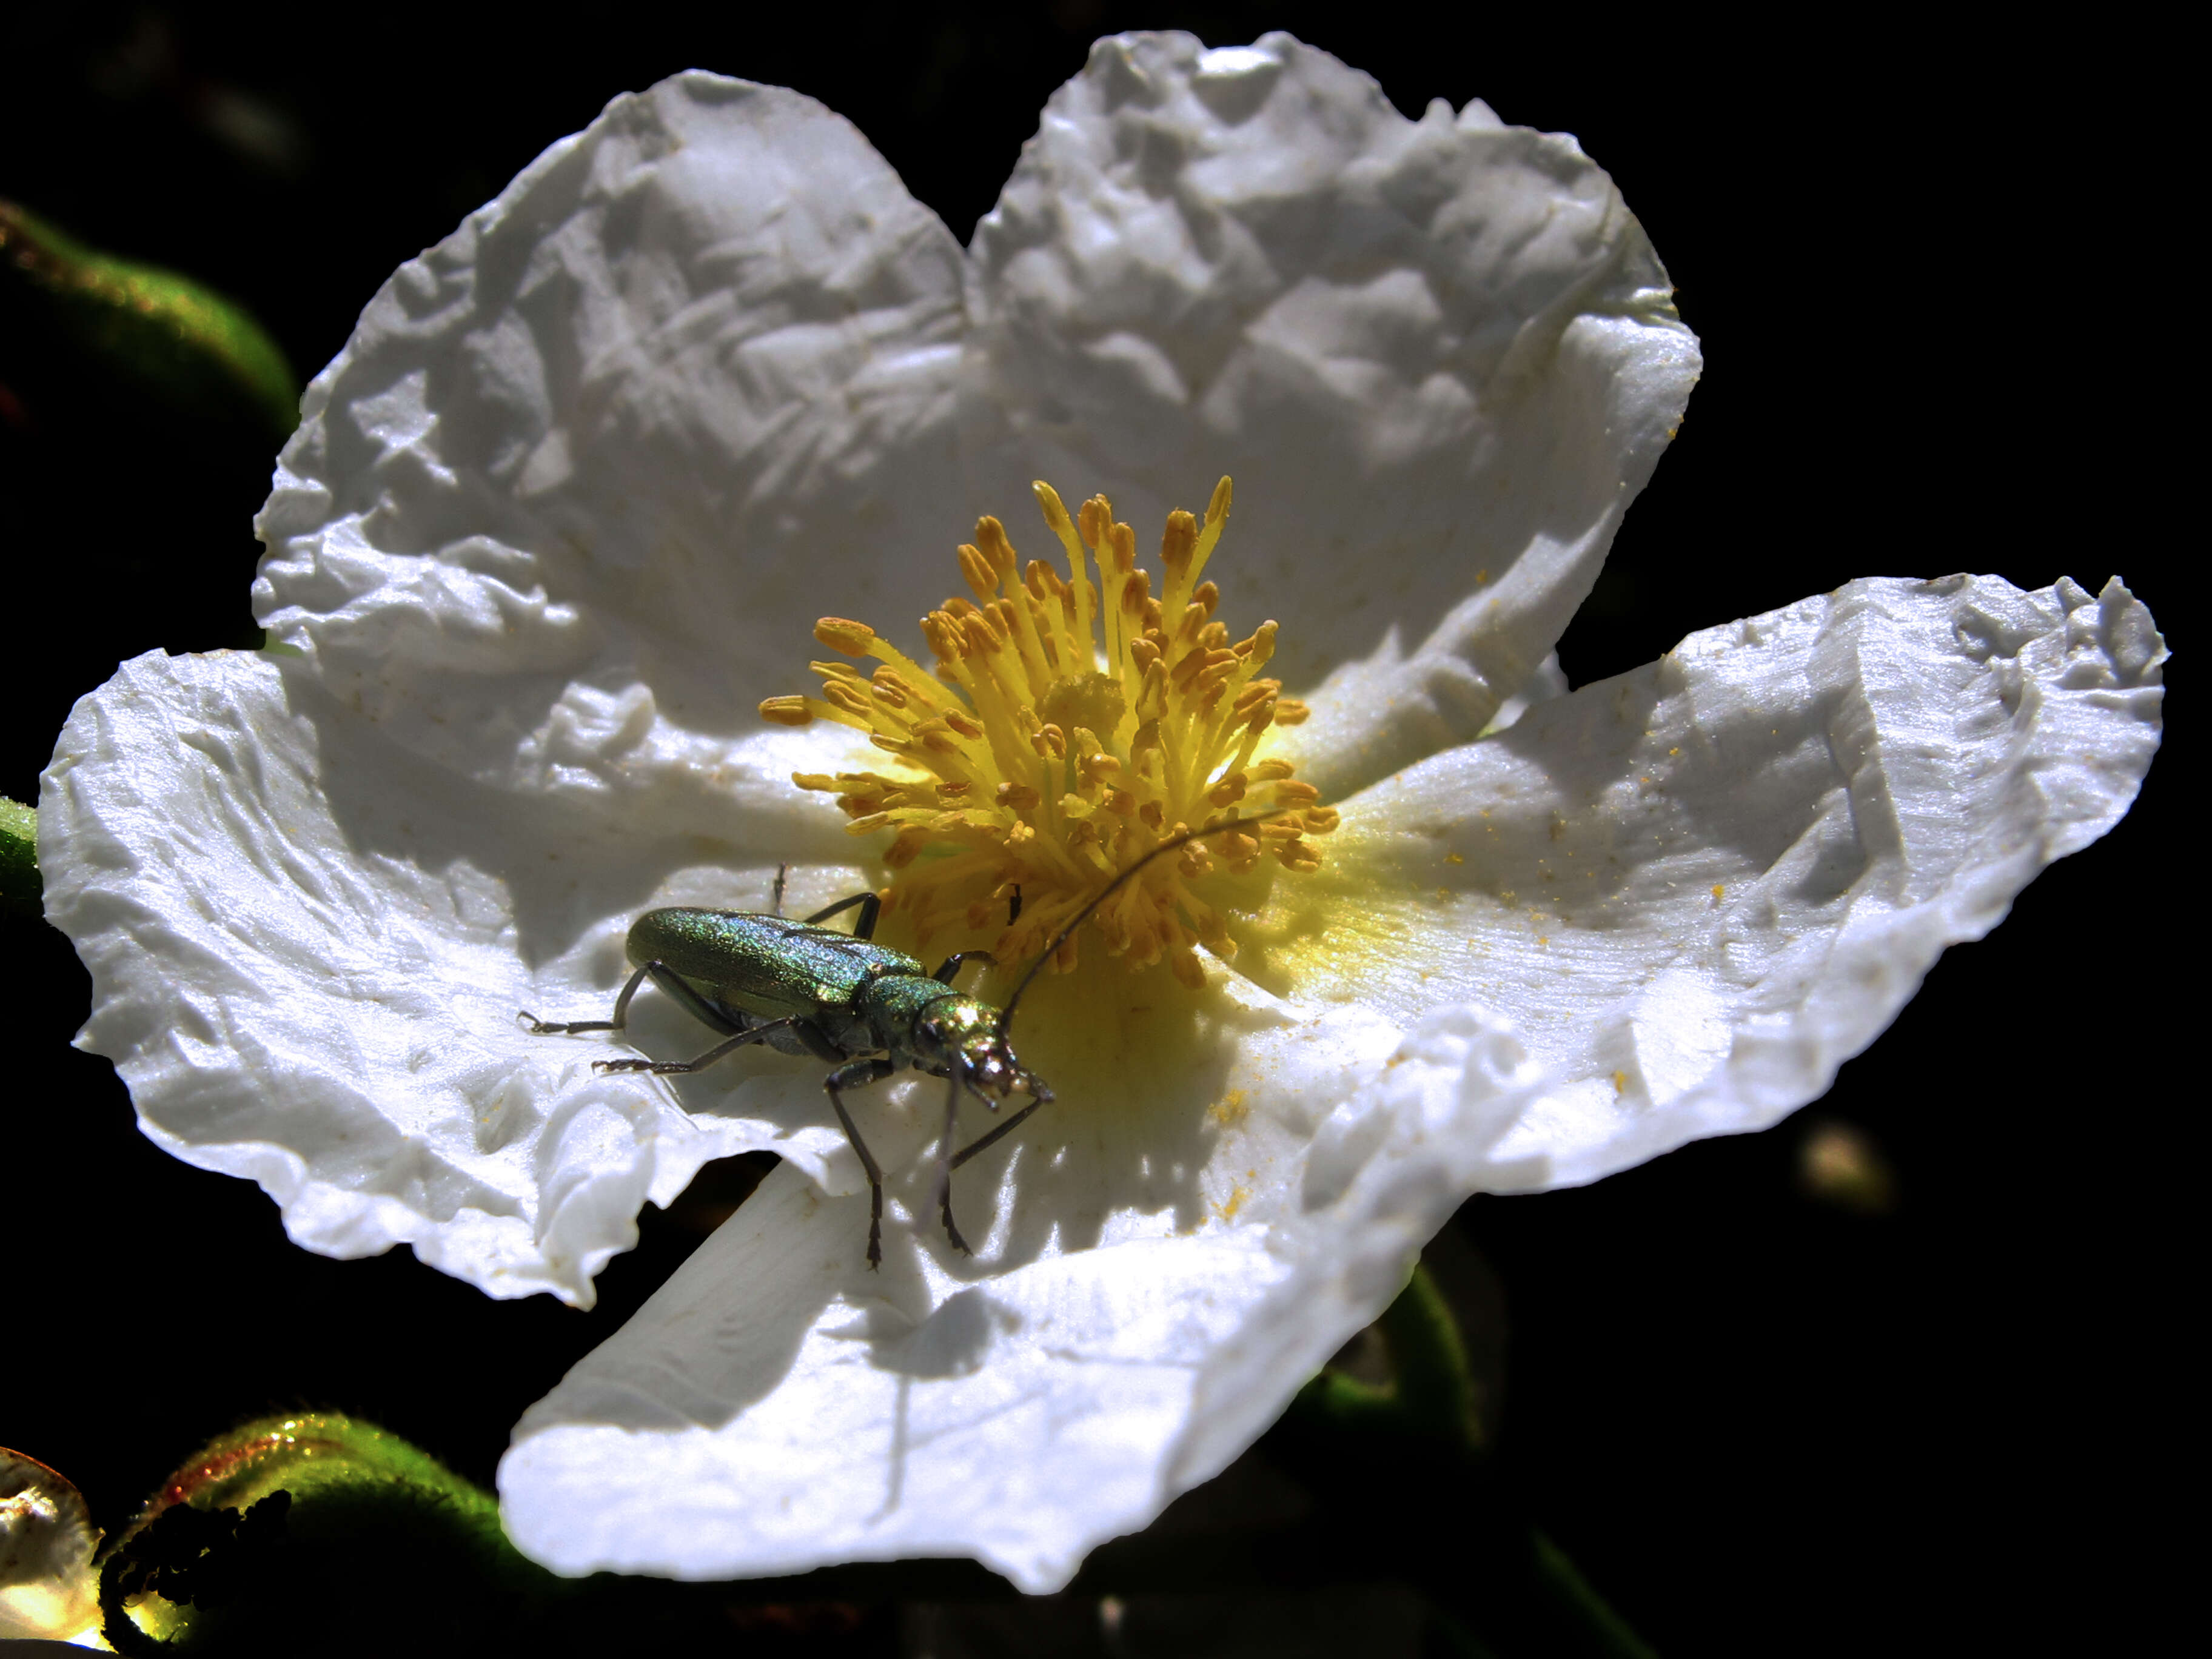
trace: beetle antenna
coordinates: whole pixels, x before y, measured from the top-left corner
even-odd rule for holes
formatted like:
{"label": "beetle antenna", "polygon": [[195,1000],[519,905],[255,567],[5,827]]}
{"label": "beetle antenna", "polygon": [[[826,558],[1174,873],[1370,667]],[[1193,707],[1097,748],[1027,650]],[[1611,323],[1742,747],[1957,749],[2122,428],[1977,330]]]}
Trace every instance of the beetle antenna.
{"label": "beetle antenna", "polygon": [[1203,838],[1265,823],[1305,809],[1302,807],[1284,807],[1248,817],[1233,817],[1222,823],[1185,832],[1164,841],[1123,870],[1091,898],[1029,965],[1004,1006],[997,1027],[997,1035],[1003,1040],[1020,998],[1044,966],[1088,919],[1109,897],[1157,859]]}

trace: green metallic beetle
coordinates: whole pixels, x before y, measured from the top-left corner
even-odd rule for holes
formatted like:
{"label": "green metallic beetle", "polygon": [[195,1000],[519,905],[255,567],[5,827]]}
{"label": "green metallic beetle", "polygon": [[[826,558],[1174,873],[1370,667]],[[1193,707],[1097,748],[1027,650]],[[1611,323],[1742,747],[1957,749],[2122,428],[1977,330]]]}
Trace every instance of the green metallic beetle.
{"label": "green metallic beetle", "polygon": [[[945,1128],[938,1151],[936,1199],[950,1243],[971,1254],[954,1220],[951,1205],[951,1173],[1009,1133],[1054,1096],[1041,1079],[1021,1066],[1006,1036],[1018,1000],[1042,967],[1097,908],[1152,860],[1202,837],[1253,826],[1279,812],[1226,821],[1168,839],[1124,870],[1090,900],[1027,969],[1002,1010],[952,988],[964,963],[995,961],[986,951],[957,952],[932,973],[909,955],[871,942],[881,902],[873,891],[854,896],[799,921],[781,916],[782,872],[775,883],[776,912],[763,914],[682,908],[654,909],[639,917],[628,932],[625,953],[636,969],[621,989],[611,1019],[549,1023],[523,1010],[518,1018],[535,1035],[623,1030],[632,1000],[647,979],[725,1040],[687,1062],[623,1059],[594,1061],[595,1072],[677,1074],[697,1072],[753,1042],[834,1063],[823,1083],[837,1119],[868,1176],[872,1202],[866,1258],[872,1269],[880,1266],[883,1200],[882,1172],[844,1103],[842,1091],[884,1079],[906,1066],[948,1080]],[[1029,1103],[963,1149],[953,1152],[963,1090],[992,1110],[1017,1091],[1030,1097]],[[819,924],[854,908],[860,912],[850,934]]]}

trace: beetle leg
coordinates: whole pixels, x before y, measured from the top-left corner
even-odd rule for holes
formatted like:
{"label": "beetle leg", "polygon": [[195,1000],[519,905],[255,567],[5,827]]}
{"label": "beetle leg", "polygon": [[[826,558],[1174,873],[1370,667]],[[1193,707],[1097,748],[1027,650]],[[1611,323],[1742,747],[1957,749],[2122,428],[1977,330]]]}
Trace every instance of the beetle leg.
{"label": "beetle leg", "polygon": [[772,913],[780,919],[782,915],[788,867],[787,863],[780,863],[772,886]]}
{"label": "beetle leg", "polygon": [[[895,1063],[884,1055],[857,1060],[832,1072],[823,1081],[833,1109],[870,1182],[871,1216],[866,1255],[872,1272],[878,1268],[881,1260],[880,1236],[883,1206],[882,1173],[842,1100],[840,1091],[884,1079],[896,1069]],[[801,1033],[805,1035],[807,1029],[802,1022]]]}
{"label": "beetle leg", "polygon": [[658,1075],[690,1073],[707,1068],[743,1046],[765,1040],[772,1031],[796,1029],[805,1031],[807,1024],[797,1016],[768,1021],[738,1032],[690,1061],[659,1061],[639,1058],[594,1061],[593,1070],[603,1074],[644,1073]]}
{"label": "beetle leg", "polygon": [[939,1144],[937,1159],[936,1193],[942,1221],[950,1242],[965,1255],[974,1254],[957,1228],[951,1208],[950,1195],[952,1154],[957,1131],[957,1116],[962,1080],[957,1069],[949,1078],[944,1133]]}
{"label": "beetle leg", "polygon": [[518,1017],[533,1035],[568,1034],[601,1030],[619,1030],[624,1029],[628,1007],[643,980],[658,963],[648,963],[634,972],[618,995],[611,1019],[564,1022],[541,1021],[528,1011],[519,1011]]}
{"label": "beetle leg", "polygon": [[949,1170],[957,1170],[971,1158],[983,1152],[1012,1132],[1046,1102],[1042,1099],[1035,1099],[1005,1121],[996,1126],[949,1160]]}
{"label": "beetle leg", "polygon": [[628,1008],[643,981],[650,975],[655,985],[702,1024],[726,1035],[735,1035],[744,1029],[664,963],[655,960],[641,966],[631,976],[618,996],[611,1019],[598,1021],[542,1022],[525,1010],[519,1016],[533,1034],[569,1034],[601,1030],[623,1030],[626,1027]]}
{"label": "beetle leg", "polygon": [[996,958],[991,951],[979,950],[958,952],[947,958],[936,970],[934,976],[939,982],[948,985],[952,984],[963,964],[970,961],[979,961],[988,966],[996,966]]}
{"label": "beetle leg", "polygon": [[805,919],[805,925],[815,926],[848,909],[859,906],[860,913],[853,930],[852,937],[865,941],[872,939],[881,908],[881,898],[875,891],[866,891],[844,899]]}

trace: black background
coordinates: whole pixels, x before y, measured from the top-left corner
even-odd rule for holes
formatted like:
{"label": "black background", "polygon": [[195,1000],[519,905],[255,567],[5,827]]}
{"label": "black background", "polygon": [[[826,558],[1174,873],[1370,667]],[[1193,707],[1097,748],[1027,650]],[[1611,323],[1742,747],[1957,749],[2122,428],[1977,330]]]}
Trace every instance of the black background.
{"label": "black background", "polygon": [[[1821,35],[1565,15],[1554,26],[1467,16],[1443,34],[1379,7],[733,7],[680,27],[631,7],[591,15],[386,6],[324,25],[168,7],[20,9],[0,28],[0,191],[105,249],[191,272],[246,304],[307,377],[335,353],[380,283],[614,95],[692,64],[800,88],[849,117],[960,234],[989,207],[1050,89],[1079,69],[1090,38],[1125,27],[1185,27],[1220,45],[1285,27],[1375,75],[1402,111],[1481,95],[1508,121],[1570,131],[1614,175],[1669,266],[1708,362],[1687,420],[1561,651],[1577,684],[1647,661],[1692,629],[1775,607],[1860,574],[1993,571],[2027,586],[2124,574],[2173,636],[2184,629],[2180,568],[2203,539],[2184,511],[2183,430],[2161,399],[2199,403],[2173,240],[2192,218],[2156,75],[2178,46],[2083,22],[2032,40],[1845,24]],[[2178,1031],[2184,986],[2164,956],[2195,906],[2182,839],[2184,755],[2171,745],[2117,832],[2039,879],[1992,939],[1948,954],[1893,1028],[1815,1108],[1769,1134],[1698,1144],[1588,1190],[1470,1205],[1454,1226],[1496,1269],[1509,1321],[1503,1452],[1550,1532],[1662,1652],[1864,1653],[2000,1642],[2128,1650],[2180,1561],[2138,1489],[2183,1460],[2174,1249],[2197,1096]],[[11,1064],[0,1123],[6,1194],[0,1438],[71,1474],[112,1525],[193,1445],[246,1414],[313,1404],[374,1417],[487,1481],[517,1413],[626,1316],[694,1241],[704,1203],[648,1218],[646,1247],[608,1268],[597,1311],[491,1302],[406,1255],[338,1264],[292,1249],[257,1188],[174,1163],[140,1138],[108,1064],[70,1050],[87,982],[61,936],[21,921],[4,927]],[[9,658],[0,792],[26,800],[73,700],[137,652],[252,642],[246,593],[273,441],[150,403],[0,314],[0,499]],[[1896,1170],[1900,1203],[1880,1217],[1816,1202],[1797,1180],[1805,1136],[1824,1117],[1865,1130]]]}

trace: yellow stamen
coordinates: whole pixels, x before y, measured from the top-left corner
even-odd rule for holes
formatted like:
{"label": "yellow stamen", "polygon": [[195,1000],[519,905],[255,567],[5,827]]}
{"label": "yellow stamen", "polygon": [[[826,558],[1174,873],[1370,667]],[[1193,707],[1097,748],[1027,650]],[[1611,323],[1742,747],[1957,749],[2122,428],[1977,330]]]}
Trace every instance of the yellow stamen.
{"label": "yellow stamen", "polygon": [[[822,695],[767,699],[763,718],[792,726],[825,718],[866,732],[872,744],[915,769],[915,775],[794,774],[799,787],[835,794],[854,834],[892,830],[885,910],[903,916],[919,946],[938,933],[987,930],[1019,890],[1022,914],[990,945],[1003,965],[1031,958],[1118,873],[1178,833],[1279,814],[1162,858],[1092,915],[1107,951],[1139,968],[1165,961],[1177,981],[1196,989],[1205,980],[1193,947],[1233,955],[1224,911],[1253,909],[1265,896],[1242,879],[1267,864],[1298,874],[1319,868],[1320,851],[1307,838],[1334,830],[1340,817],[1283,760],[1260,754],[1273,726],[1297,724],[1308,710],[1259,673],[1275,653],[1273,621],[1232,645],[1216,582],[1200,580],[1227,523],[1232,492],[1224,477],[1201,520],[1180,509],[1170,515],[1162,540],[1163,580],[1135,567],[1135,532],[1097,495],[1072,516],[1048,484],[1032,485],[1043,517],[1068,557],[1066,580],[1042,561],[1023,562],[1000,520],[985,516],[956,556],[970,598],[951,597],[920,624],[938,664],[927,672],[860,622],[825,617],[814,638],[842,656],[878,659],[872,678],[842,662],[815,663]],[[1075,965],[1077,939],[1070,939],[1053,963],[1061,972]]]}

